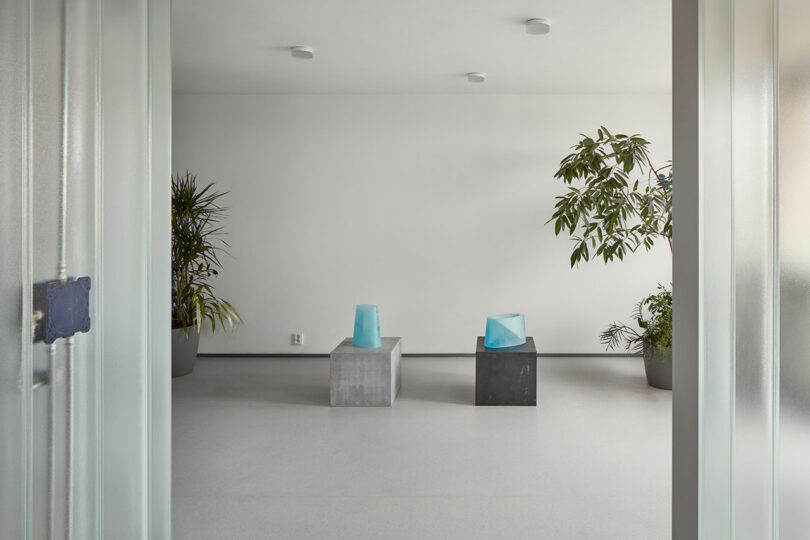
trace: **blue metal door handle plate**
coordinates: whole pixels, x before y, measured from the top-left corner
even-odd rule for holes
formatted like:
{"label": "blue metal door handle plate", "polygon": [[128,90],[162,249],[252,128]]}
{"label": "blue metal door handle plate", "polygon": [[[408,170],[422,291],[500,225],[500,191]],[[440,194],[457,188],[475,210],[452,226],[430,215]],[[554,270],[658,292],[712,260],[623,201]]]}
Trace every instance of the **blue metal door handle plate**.
{"label": "blue metal door handle plate", "polygon": [[91,277],[81,277],[77,279],[58,280],[36,283],[34,287],[34,312],[40,312],[41,316],[35,325],[34,338],[35,342],[43,341],[50,344],[61,338],[67,338],[79,332],[87,333],[91,327],[91,323],[89,311],[89,294],[91,286]]}

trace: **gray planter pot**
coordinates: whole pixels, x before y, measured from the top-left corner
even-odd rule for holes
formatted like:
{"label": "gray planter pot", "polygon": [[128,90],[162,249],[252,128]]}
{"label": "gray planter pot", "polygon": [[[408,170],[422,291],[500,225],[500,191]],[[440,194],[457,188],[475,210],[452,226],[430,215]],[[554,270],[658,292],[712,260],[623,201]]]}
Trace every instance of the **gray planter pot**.
{"label": "gray planter pot", "polygon": [[654,387],[668,390],[672,389],[672,348],[645,347],[644,354],[644,363],[647,380],[649,385]]}
{"label": "gray planter pot", "polygon": [[199,338],[199,334],[196,327],[188,327],[188,336],[187,338],[182,328],[172,330],[172,377],[179,377],[192,373],[196,360]]}

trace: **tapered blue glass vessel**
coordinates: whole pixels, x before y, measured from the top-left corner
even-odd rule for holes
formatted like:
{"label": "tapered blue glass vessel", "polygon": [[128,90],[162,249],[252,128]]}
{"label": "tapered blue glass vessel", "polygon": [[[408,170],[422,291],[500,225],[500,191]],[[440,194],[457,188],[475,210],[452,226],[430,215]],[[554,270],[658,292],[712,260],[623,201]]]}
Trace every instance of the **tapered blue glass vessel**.
{"label": "tapered blue glass vessel", "polygon": [[382,346],[379,321],[378,305],[358,304],[356,308],[354,333],[352,342],[355,347],[368,348],[378,348]]}
{"label": "tapered blue glass vessel", "polygon": [[497,315],[487,317],[485,337],[485,348],[501,348],[523,345],[526,341],[524,314],[512,313]]}

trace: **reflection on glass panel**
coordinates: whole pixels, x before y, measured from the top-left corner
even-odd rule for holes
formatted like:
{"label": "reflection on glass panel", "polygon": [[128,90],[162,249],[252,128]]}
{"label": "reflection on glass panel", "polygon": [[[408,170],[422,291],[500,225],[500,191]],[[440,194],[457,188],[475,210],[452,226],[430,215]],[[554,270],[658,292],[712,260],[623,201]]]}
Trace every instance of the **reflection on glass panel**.
{"label": "reflection on glass panel", "polygon": [[[68,2],[66,14],[69,32],[67,53],[65,59],[70,74],[66,90],[68,94],[65,143],[67,150],[64,163],[67,179],[66,261],[68,274],[73,277],[90,276],[97,284],[96,214],[99,156],[96,149],[97,128],[98,28],[100,0],[87,0],[80,2]],[[97,484],[99,480],[99,410],[98,389],[101,382],[98,349],[98,325],[92,325],[89,333],[80,333],[75,336],[74,357],[72,372],[73,386],[72,485],[70,505],[72,511],[73,537],[90,540],[97,538],[98,504]],[[97,320],[96,306],[98,287],[91,291],[91,320]]]}
{"label": "reflection on glass panel", "polygon": [[21,158],[27,143],[25,135],[26,115],[19,105],[24,102],[26,91],[27,2],[20,0],[0,2],[0,141],[0,277],[0,394],[0,538],[24,538],[30,521],[27,502],[30,495],[30,464],[27,458],[30,442],[30,426],[27,421],[30,408],[31,392],[31,379],[30,348],[26,346],[29,336],[21,324],[24,308],[31,297],[23,298],[26,269],[23,238],[25,218],[21,202],[25,196],[27,176],[25,162]]}
{"label": "reflection on glass panel", "polygon": [[736,0],[735,5],[734,51],[733,162],[735,218],[735,245],[736,329],[734,474],[735,538],[739,540],[760,540],[772,538],[774,524],[773,506],[774,382],[774,215],[774,190],[775,182],[773,164],[774,139],[773,92],[773,0]]}
{"label": "reflection on glass panel", "polygon": [[[62,105],[64,8],[61,1],[39,2],[30,1],[30,55],[31,87],[29,97],[30,124],[31,196],[31,270],[34,283],[58,278],[59,250],[59,223],[62,135]],[[33,462],[33,538],[37,540],[56,536],[63,531],[66,521],[66,474],[67,469],[65,408],[66,404],[65,384],[46,384],[34,393],[32,414],[33,432],[32,458]],[[43,342],[34,343],[32,349],[34,369],[47,374],[53,367],[52,380],[64,381],[66,352],[64,339],[53,347],[53,356]]]}
{"label": "reflection on glass panel", "polygon": [[806,158],[810,149],[810,35],[805,28],[810,16],[810,3],[805,0],[780,0],[779,23],[779,108],[780,128],[779,132],[780,248],[780,418],[779,494],[781,539],[786,540],[806,539],[810,530],[810,410],[810,244],[807,232],[810,228],[810,212],[807,205],[810,200],[810,176]]}
{"label": "reflection on glass panel", "polygon": [[146,262],[148,258],[147,232],[149,172],[148,139],[148,1],[114,0],[103,2],[102,54],[103,124],[103,183],[104,229],[100,248],[104,256],[100,270],[104,281],[99,304],[103,318],[102,339],[103,376],[104,384],[102,402],[104,421],[102,436],[104,459],[102,482],[104,517],[101,538],[146,538],[148,527],[147,499],[148,481],[148,419],[146,415],[148,363],[148,315]]}
{"label": "reflection on glass panel", "polygon": [[733,0],[717,0],[704,4],[703,62],[704,66],[704,134],[707,147],[703,160],[703,174],[712,180],[703,185],[704,208],[702,212],[704,253],[703,280],[705,318],[702,373],[703,395],[702,421],[704,434],[701,465],[703,477],[701,499],[702,509],[701,537],[714,540],[731,540],[733,528],[732,488],[733,484],[733,392],[734,388],[733,343],[734,336],[733,289],[733,243],[729,228],[732,221],[733,191],[731,157],[732,125],[732,28]]}

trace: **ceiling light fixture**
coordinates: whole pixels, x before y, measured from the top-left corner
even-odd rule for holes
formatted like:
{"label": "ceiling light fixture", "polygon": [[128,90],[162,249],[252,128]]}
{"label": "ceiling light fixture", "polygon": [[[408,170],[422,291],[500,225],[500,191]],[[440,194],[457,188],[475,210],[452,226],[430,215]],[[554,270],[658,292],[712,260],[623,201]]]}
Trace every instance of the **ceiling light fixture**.
{"label": "ceiling light fixture", "polygon": [[485,82],[486,78],[486,73],[478,72],[471,72],[467,74],[467,78],[469,82],[474,83],[481,83]]}
{"label": "ceiling light fixture", "polygon": [[314,49],[310,47],[298,46],[293,46],[290,50],[293,58],[306,59],[312,59],[314,55]]}
{"label": "ceiling light fixture", "polygon": [[529,19],[525,22],[527,34],[544,35],[549,33],[550,29],[550,23],[547,19],[543,18],[533,18]]}

